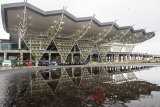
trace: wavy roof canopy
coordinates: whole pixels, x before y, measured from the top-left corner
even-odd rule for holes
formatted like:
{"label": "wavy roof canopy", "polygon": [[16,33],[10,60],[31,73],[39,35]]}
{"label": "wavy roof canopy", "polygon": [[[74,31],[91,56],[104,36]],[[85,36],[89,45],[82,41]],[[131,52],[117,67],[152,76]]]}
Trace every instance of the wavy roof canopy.
{"label": "wavy roof canopy", "polygon": [[[97,39],[99,35],[103,33],[105,30],[109,29],[112,25],[113,24],[112,30],[109,33],[109,34],[100,42],[105,43],[114,39],[117,38],[118,42],[123,43],[126,41],[126,43],[131,44],[140,43],[145,41],[155,36],[155,33],[153,32],[147,32],[143,29],[141,29],[135,30],[133,27],[129,26],[123,26],[121,27],[116,24],[117,23],[112,22],[108,22],[102,23],[95,18],[93,18],[93,22],[90,27],[90,28],[87,32],[81,39],[82,40],[87,40],[92,39],[93,41]],[[63,12],[63,10],[45,11],[42,10],[32,5],[27,3],[26,5],[28,10],[28,15],[30,18],[28,22],[29,23],[30,23],[29,29],[32,31],[40,32],[44,32],[52,26],[54,26],[54,22],[59,20],[60,17]],[[16,32],[15,28],[16,28],[19,22],[19,20],[18,16],[22,13],[25,3],[23,2],[20,3],[2,4],[1,8],[2,14],[2,18],[3,26],[6,32],[10,33],[14,33]],[[64,25],[61,27],[63,28],[61,32],[59,32],[59,35],[63,38],[64,36],[68,36],[68,37],[72,35],[78,30],[82,29],[82,27],[88,24],[92,18],[93,17],[84,17],[78,18],[69,13],[70,12],[65,11],[64,13],[65,17],[63,19]],[[126,36],[122,37],[124,33],[128,31],[129,29],[129,31]],[[136,36],[139,35],[138,37]]]}

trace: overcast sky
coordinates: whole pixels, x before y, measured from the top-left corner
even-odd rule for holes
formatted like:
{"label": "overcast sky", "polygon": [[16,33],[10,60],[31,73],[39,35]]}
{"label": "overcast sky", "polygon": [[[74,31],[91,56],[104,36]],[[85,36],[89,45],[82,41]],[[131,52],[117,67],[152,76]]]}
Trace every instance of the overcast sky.
{"label": "overcast sky", "polygon": [[[160,31],[160,0],[28,0],[28,4],[29,3],[41,9],[46,11],[51,10],[56,10],[61,9],[64,7],[62,6],[67,6],[67,11],[77,17],[82,17],[91,16],[96,13],[96,18],[101,22],[107,22],[114,21],[116,18],[118,26],[124,26],[133,25],[134,23],[134,28],[137,29],[141,29],[147,27],[146,31],[156,31],[156,36],[153,38],[137,46],[134,50],[136,52],[145,52],[155,54],[160,54],[160,35],[159,37]],[[0,38],[8,38],[8,34],[4,30],[2,25],[1,14],[0,15]],[[23,0],[0,0],[0,4],[19,2],[23,2]]]}

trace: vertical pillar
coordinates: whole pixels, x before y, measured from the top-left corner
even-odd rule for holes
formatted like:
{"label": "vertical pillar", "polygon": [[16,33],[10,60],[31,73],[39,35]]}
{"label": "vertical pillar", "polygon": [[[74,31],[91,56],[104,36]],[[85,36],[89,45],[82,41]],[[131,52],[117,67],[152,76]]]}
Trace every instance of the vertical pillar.
{"label": "vertical pillar", "polygon": [[4,60],[7,60],[7,53],[8,52],[4,51]]}
{"label": "vertical pillar", "polygon": [[135,60],[137,63],[137,55],[135,53]]}
{"label": "vertical pillar", "polygon": [[35,66],[38,66],[38,62],[39,63],[37,59],[35,61]]}
{"label": "vertical pillar", "polygon": [[137,54],[137,61],[139,61],[139,54]]}
{"label": "vertical pillar", "polygon": [[110,62],[109,58],[110,59],[109,54],[108,53],[107,57],[107,61]]}
{"label": "vertical pillar", "polygon": [[119,54],[115,54],[114,57],[115,55],[115,62],[119,62]]}
{"label": "vertical pillar", "polygon": [[152,58],[152,55],[149,55],[149,59],[152,60],[153,56]]}
{"label": "vertical pillar", "polygon": [[23,52],[20,52],[20,65],[23,65]]}
{"label": "vertical pillar", "polygon": [[143,60],[142,57],[141,53],[140,56],[140,60]]}
{"label": "vertical pillar", "polygon": [[123,63],[123,55],[121,53],[119,57],[121,63],[122,61]]}
{"label": "vertical pillar", "polygon": [[152,59],[153,61],[154,59],[154,55],[151,55]]}
{"label": "vertical pillar", "polygon": [[139,61],[139,54],[137,54],[137,61]]}
{"label": "vertical pillar", "polygon": [[74,64],[74,53],[72,51],[71,56],[71,64]]}
{"label": "vertical pillar", "polygon": [[145,60],[145,55],[143,55],[143,60]]}
{"label": "vertical pillar", "polygon": [[143,60],[143,55],[139,56],[141,57],[141,60]]}
{"label": "vertical pillar", "polygon": [[139,53],[139,60],[141,60],[141,55]]}
{"label": "vertical pillar", "polygon": [[139,60],[141,60],[141,55],[139,53]]}
{"label": "vertical pillar", "polygon": [[117,54],[112,55],[114,56],[114,60],[112,61],[116,62],[116,59],[117,55],[116,57]]}
{"label": "vertical pillar", "polygon": [[130,62],[131,58],[131,55],[129,53],[128,55],[128,59]]}
{"label": "vertical pillar", "polygon": [[18,49],[21,49],[21,39],[19,35],[18,42]]}
{"label": "vertical pillar", "polygon": [[61,56],[60,55],[61,63],[61,64],[65,63]]}
{"label": "vertical pillar", "polygon": [[141,54],[141,60],[143,60],[143,54]]}
{"label": "vertical pillar", "polygon": [[136,61],[136,54],[134,54],[133,59],[134,57],[134,61]]}
{"label": "vertical pillar", "polygon": [[129,55],[125,54],[125,61],[128,61],[128,56]]}
{"label": "vertical pillar", "polygon": [[72,51],[76,52],[76,45],[74,45],[74,50]]}
{"label": "vertical pillar", "polygon": [[126,61],[129,62],[129,54],[126,54]]}
{"label": "vertical pillar", "polygon": [[100,62],[99,52],[98,55],[98,62]]}
{"label": "vertical pillar", "polygon": [[146,55],[146,60],[148,60],[148,55]]}
{"label": "vertical pillar", "polygon": [[73,67],[72,69],[72,77],[75,77],[74,73],[75,69]]}
{"label": "vertical pillar", "polygon": [[105,53],[105,57],[104,55],[105,59],[104,63],[105,62],[107,62],[107,55]]}
{"label": "vertical pillar", "polygon": [[121,55],[117,54],[117,62],[120,62],[119,57]]}
{"label": "vertical pillar", "polygon": [[111,62],[114,62],[114,53],[112,53],[111,58]]}
{"label": "vertical pillar", "polygon": [[49,64],[51,64],[51,53],[48,53],[49,59]]}
{"label": "vertical pillar", "polygon": [[149,60],[153,59],[152,58],[150,54],[149,56]]}
{"label": "vertical pillar", "polygon": [[94,68],[90,67],[91,71],[91,75],[93,75],[93,69]]}
{"label": "vertical pillar", "polygon": [[119,54],[119,62],[121,62],[121,54]]}
{"label": "vertical pillar", "polygon": [[90,54],[90,62],[92,62],[92,54]]}
{"label": "vertical pillar", "polygon": [[123,54],[123,63],[125,60],[125,54]]}
{"label": "vertical pillar", "polygon": [[113,52],[110,57],[111,62],[113,62],[113,58],[114,60],[113,56]]}
{"label": "vertical pillar", "polygon": [[51,73],[51,71],[49,71],[49,80],[52,80]]}

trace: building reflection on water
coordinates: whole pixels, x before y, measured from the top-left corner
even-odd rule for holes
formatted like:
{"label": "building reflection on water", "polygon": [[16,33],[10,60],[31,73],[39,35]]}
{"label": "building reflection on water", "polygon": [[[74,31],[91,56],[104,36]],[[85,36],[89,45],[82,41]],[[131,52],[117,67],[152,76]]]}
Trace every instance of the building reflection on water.
{"label": "building reflection on water", "polygon": [[125,102],[129,102],[131,100],[138,100],[141,95],[151,95],[151,91],[159,91],[160,87],[156,85],[137,78],[134,72],[142,70],[152,68],[150,67],[143,67],[110,67],[88,68],[75,68],[61,69],[57,69],[42,71],[38,71],[30,73],[23,73],[17,76],[16,74],[12,76],[13,78],[9,80],[8,85],[10,85],[10,88],[6,89],[5,93],[5,98],[0,102],[5,106],[11,106],[15,105],[17,107],[94,107],[106,105],[119,105],[125,107]]}

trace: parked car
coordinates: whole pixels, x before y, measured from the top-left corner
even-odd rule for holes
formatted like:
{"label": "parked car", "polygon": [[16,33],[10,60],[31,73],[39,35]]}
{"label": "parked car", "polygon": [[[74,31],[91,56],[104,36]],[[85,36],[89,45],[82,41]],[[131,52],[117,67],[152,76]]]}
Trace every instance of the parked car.
{"label": "parked car", "polygon": [[52,60],[51,65],[53,65],[57,66],[58,65],[57,62],[53,61]]}
{"label": "parked car", "polygon": [[47,60],[40,60],[39,62],[39,66],[48,66],[49,65],[49,61]]}
{"label": "parked car", "polygon": [[2,62],[2,66],[5,67],[11,67],[12,63],[11,64],[11,60],[5,60]]}

